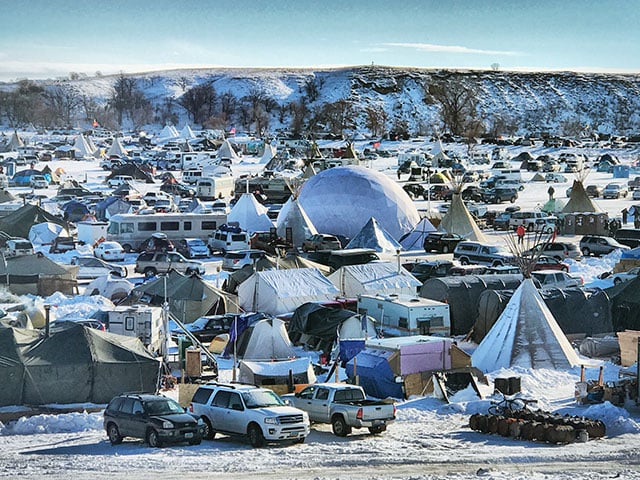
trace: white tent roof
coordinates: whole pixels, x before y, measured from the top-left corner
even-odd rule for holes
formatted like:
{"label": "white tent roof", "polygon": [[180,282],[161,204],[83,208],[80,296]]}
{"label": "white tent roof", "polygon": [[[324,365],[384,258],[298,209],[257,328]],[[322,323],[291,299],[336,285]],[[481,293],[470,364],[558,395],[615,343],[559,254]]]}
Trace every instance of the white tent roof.
{"label": "white tent roof", "polygon": [[472,355],[472,365],[485,372],[490,372],[503,368],[518,366],[525,368],[567,369],[580,363],[577,355],[546,305],[531,279],[524,280],[515,292],[503,312]]}
{"label": "white tent roof", "polygon": [[243,360],[239,362],[239,381],[245,383],[254,384],[258,383],[255,378],[256,376],[263,377],[274,377],[287,378],[290,371],[295,378],[302,375],[306,382],[314,384],[317,380],[310,360],[308,357],[286,360],[257,362]]}
{"label": "white tent roof", "polygon": [[125,157],[127,156],[127,152],[122,145],[119,139],[119,137],[115,137],[113,140],[112,144],[107,153],[107,157],[116,156],[121,157]]}
{"label": "white tent roof", "polygon": [[52,243],[54,239],[64,233],[65,236],[69,236],[64,227],[58,224],[50,222],[43,222],[32,226],[29,231],[28,238],[33,245],[43,245]]}
{"label": "white tent roof", "polygon": [[436,229],[426,216],[415,226],[413,230],[400,239],[400,244],[404,250],[408,250],[423,249],[424,241],[429,232],[437,231]]}
{"label": "white tent roof", "polygon": [[237,222],[241,228],[250,233],[258,231],[268,231],[274,224],[267,215],[267,208],[259,203],[253,194],[249,193],[243,193],[231,210],[227,217],[227,222]]}
{"label": "white tent roof", "polygon": [[133,290],[134,286],[131,282],[126,279],[111,275],[104,275],[97,278],[87,285],[84,291],[84,296],[89,296],[97,294],[112,300],[125,297]]}
{"label": "white tent roof", "polygon": [[261,320],[251,326],[249,340],[242,356],[243,360],[266,361],[285,359],[291,358],[296,356],[295,351],[287,333],[284,321],[274,318],[275,319]]}
{"label": "white tent roof", "polygon": [[287,228],[291,228],[292,234],[293,246],[297,248],[301,246],[304,241],[312,235],[317,234],[318,231],[298,200],[292,195],[283,206],[279,214],[276,222],[277,226],[277,232],[279,236],[286,238],[286,232]]}
{"label": "white tent roof", "polygon": [[420,216],[413,202],[402,188],[385,174],[360,166],[333,167],[322,171],[310,178],[304,183],[298,200],[319,232],[343,235],[352,239],[371,217],[375,217],[380,226],[396,239],[413,229],[420,220]]}
{"label": "white tent roof", "polygon": [[366,264],[343,266],[327,277],[339,289],[342,296],[353,297],[362,294],[374,295],[379,294],[383,295],[398,294],[415,295],[416,289],[422,283],[401,266],[398,272],[398,267],[390,262],[374,262]]}
{"label": "white tent roof", "polygon": [[470,240],[481,242],[487,242],[486,238],[479,228],[463,202],[460,194],[454,194],[452,198],[451,204],[447,212],[443,218],[438,228],[439,230],[458,234]]}
{"label": "white tent roof", "polygon": [[163,129],[158,136],[158,142],[161,143],[176,139],[180,137],[180,135],[176,128],[172,125],[166,125]]}
{"label": "white tent roof", "polygon": [[389,253],[395,254],[397,250],[402,249],[402,247],[385,229],[380,226],[374,217],[371,217],[360,231],[348,244],[345,248],[367,248],[372,249],[378,252]]}
{"label": "white tent roof", "polygon": [[339,293],[338,289],[316,268],[303,268],[305,269],[268,270],[256,272],[238,287],[238,302],[241,308],[247,311],[265,312],[272,315],[276,315],[293,311],[302,304],[308,302],[333,300]]}
{"label": "white tent roof", "polygon": [[218,151],[217,157],[220,159],[228,159],[234,162],[239,162],[240,158],[232,146],[230,141],[227,138],[220,147]]}
{"label": "white tent roof", "polygon": [[76,137],[74,144],[74,148],[76,151],[76,158],[92,158],[95,148],[93,150],[86,139],[82,133]]}
{"label": "white tent roof", "polygon": [[180,137],[187,140],[191,139],[196,138],[196,136],[189,125],[187,124],[186,123],[180,133]]}
{"label": "white tent roof", "polygon": [[276,148],[272,145],[266,142],[264,151],[262,156],[259,162],[261,164],[267,164],[270,160],[276,156]]}

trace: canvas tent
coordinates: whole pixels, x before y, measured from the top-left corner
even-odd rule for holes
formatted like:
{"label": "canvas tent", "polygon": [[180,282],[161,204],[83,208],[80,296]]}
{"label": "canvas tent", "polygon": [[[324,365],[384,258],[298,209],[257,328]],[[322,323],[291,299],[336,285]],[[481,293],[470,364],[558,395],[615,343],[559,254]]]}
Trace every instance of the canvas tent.
{"label": "canvas tent", "polygon": [[514,289],[519,286],[523,278],[522,274],[498,274],[496,275],[476,275],[454,276],[438,278],[432,278],[425,281],[419,291],[421,297],[448,303],[450,308],[451,335],[459,335],[468,333],[478,315],[478,299],[484,290],[499,290]]}
{"label": "canvas tent", "polygon": [[227,222],[237,222],[240,227],[250,233],[261,231],[268,231],[274,226],[272,221],[267,215],[268,208],[258,202],[252,193],[243,193],[233,207],[227,217]]}
{"label": "canvas tent", "polygon": [[310,359],[307,357],[298,358],[278,361],[258,362],[243,360],[239,362],[239,382],[260,386],[264,385],[273,388],[274,385],[287,385],[290,377],[294,384],[308,384],[316,382],[316,377]]}
{"label": "canvas tent", "polygon": [[339,293],[338,289],[316,268],[302,268],[286,270],[270,270],[256,272],[238,287],[238,302],[243,311],[258,311],[273,315],[277,315],[293,311],[300,305],[307,302],[333,300]]}
{"label": "canvas tent", "polygon": [[126,175],[138,180],[141,180],[148,184],[152,184],[156,182],[153,179],[152,175],[146,172],[137,164],[128,162],[123,165],[112,172],[105,180],[106,181],[116,176]]}
{"label": "canvas tent", "polygon": [[384,295],[398,294],[415,295],[416,289],[423,284],[405,269],[390,262],[372,262],[365,264],[344,266],[329,275],[328,279],[340,290],[340,295],[347,297],[355,297],[362,294],[373,295],[379,294]]}
{"label": "canvas tent", "polygon": [[264,149],[264,151],[259,161],[260,164],[267,164],[269,163],[271,159],[275,157],[277,153],[276,148],[272,145],[268,143],[266,143]]}
{"label": "canvas tent", "polygon": [[184,323],[190,323],[201,316],[206,315],[221,314],[227,312],[226,295],[209,282],[196,275],[187,276],[172,270],[166,275],[146,282],[134,288],[122,304],[131,305],[142,303],[150,305],[160,306],[167,299],[171,313]]}
{"label": "canvas tent", "polygon": [[371,217],[356,236],[352,238],[345,248],[363,248],[372,249],[378,252],[390,253],[394,254],[403,247],[394,238],[391,234],[381,227],[375,218]]}
{"label": "canvas tent", "polygon": [[0,348],[3,360],[0,364],[4,387],[0,390],[0,406],[13,405],[35,405],[81,403],[105,404],[122,392],[155,393],[160,363],[148,353],[137,338],[111,334],[69,322],[66,327],[55,331],[48,337],[39,336],[39,332],[14,328],[0,328]]}
{"label": "canvas tent", "polygon": [[79,267],[59,264],[40,253],[9,258],[0,264],[0,284],[8,285],[11,292],[19,295],[24,294],[30,294],[44,296],[49,296],[56,292],[72,295],[77,293],[77,282],[76,278]]}
{"label": "canvas tent", "polygon": [[124,148],[121,143],[119,137],[114,137],[112,143],[106,155],[109,158],[117,157],[118,158],[127,158],[128,152]]}
{"label": "canvas tent", "polygon": [[240,156],[236,152],[231,143],[227,138],[220,147],[218,151],[217,158],[224,160],[229,160],[233,163],[236,163],[240,161]]}
{"label": "canvas tent", "polygon": [[85,296],[100,295],[114,302],[117,302],[127,297],[134,287],[134,285],[129,281],[116,275],[106,274],[93,280],[85,289],[83,295]]}
{"label": "canvas tent", "polygon": [[419,223],[408,233],[402,236],[399,242],[404,250],[423,250],[424,240],[430,232],[436,231],[436,229],[429,219],[425,217],[421,219]]}
{"label": "canvas tent", "polygon": [[56,237],[60,236],[69,236],[68,232],[63,226],[56,223],[48,222],[43,222],[32,226],[29,231],[28,238],[33,245],[44,245],[51,244]]}
{"label": "canvas tent", "polygon": [[583,181],[579,178],[573,181],[571,193],[569,200],[562,210],[563,213],[592,212],[602,212],[602,210],[587,193],[584,187]]}
{"label": "canvas tent", "polygon": [[484,372],[492,372],[499,369],[515,367],[532,368],[567,369],[579,364],[580,360],[540,295],[531,278],[526,278],[517,289],[503,312],[472,355],[472,365]]}

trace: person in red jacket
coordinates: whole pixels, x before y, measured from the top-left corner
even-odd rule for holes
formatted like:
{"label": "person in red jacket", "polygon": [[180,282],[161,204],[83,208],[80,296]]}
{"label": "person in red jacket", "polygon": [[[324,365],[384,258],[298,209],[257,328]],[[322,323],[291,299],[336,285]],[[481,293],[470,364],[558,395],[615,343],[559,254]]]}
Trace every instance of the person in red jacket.
{"label": "person in red jacket", "polygon": [[516,230],[516,234],[518,238],[518,244],[522,244],[524,239],[525,233],[526,233],[525,229],[523,225],[519,225]]}

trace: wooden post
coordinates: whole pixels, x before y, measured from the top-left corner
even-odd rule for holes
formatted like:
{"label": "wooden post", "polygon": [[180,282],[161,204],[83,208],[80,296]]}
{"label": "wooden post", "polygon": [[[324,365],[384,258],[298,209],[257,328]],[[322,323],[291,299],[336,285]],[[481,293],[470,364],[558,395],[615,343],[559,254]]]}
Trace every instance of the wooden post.
{"label": "wooden post", "polygon": [[604,367],[602,366],[600,366],[599,371],[598,382],[598,386],[602,386],[603,384],[603,371]]}
{"label": "wooden post", "polygon": [[580,382],[584,382],[585,378],[585,366],[583,365],[581,365],[580,378]]}

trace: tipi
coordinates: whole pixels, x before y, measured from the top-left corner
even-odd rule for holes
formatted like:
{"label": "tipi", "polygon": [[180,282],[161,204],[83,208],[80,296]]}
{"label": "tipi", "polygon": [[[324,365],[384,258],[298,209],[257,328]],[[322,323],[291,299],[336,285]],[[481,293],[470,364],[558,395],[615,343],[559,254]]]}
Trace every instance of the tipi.
{"label": "tipi", "polygon": [[349,242],[346,248],[366,248],[373,249],[378,252],[391,253],[395,254],[397,250],[401,250],[402,246],[382,227],[379,224],[375,218],[371,217],[356,236]]}
{"label": "tipi", "polygon": [[464,184],[459,179],[453,179],[451,183],[453,190],[451,205],[442,220],[438,228],[439,230],[458,234],[468,239],[481,242],[486,242],[486,238],[477,225],[464,203],[461,196],[461,191]]}
{"label": "tipi", "polygon": [[592,199],[586,192],[584,186],[584,182],[589,172],[586,168],[576,173],[576,177],[573,183],[569,200],[562,210],[563,213],[599,212],[603,211]]}
{"label": "tipi", "polygon": [[414,228],[412,231],[401,237],[399,242],[403,249],[409,251],[407,250],[423,249],[424,241],[429,232],[437,231],[436,229],[427,217],[424,217]]}
{"label": "tipi", "polygon": [[243,193],[235,204],[228,215],[227,222],[237,222],[241,228],[250,233],[261,231],[268,231],[273,227],[273,223],[267,215],[267,208],[259,203],[252,193]]}

